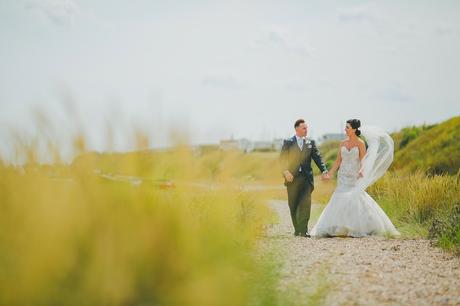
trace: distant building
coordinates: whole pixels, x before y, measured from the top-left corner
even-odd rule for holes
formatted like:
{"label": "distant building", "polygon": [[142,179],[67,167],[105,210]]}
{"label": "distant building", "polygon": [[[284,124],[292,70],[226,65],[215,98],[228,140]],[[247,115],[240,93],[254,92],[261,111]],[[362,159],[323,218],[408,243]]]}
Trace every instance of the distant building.
{"label": "distant building", "polygon": [[318,143],[323,143],[327,141],[336,140],[334,141],[343,140],[346,138],[346,135],[342,133],[327,133],[329,134],[325,134],[318,139]]}

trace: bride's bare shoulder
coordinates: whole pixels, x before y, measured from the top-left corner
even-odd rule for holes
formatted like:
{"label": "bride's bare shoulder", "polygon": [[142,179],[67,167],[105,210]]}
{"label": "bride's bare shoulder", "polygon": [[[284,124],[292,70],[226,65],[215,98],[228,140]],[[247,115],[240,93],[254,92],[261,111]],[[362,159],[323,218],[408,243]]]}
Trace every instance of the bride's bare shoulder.
{"label": "bride's bare shoulder", "polygon": [[366,150],[366,146],[364,140],[363,140],[359,138],[358,139],[358,145],[359,149],[365,152]]}

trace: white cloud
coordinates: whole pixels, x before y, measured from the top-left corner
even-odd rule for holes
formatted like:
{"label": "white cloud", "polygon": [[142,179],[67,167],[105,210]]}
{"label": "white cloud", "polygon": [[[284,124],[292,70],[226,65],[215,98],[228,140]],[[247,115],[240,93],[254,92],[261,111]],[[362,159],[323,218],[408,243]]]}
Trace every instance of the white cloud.
{"label": "white cloud", "polygon": [[241,80],[240,80],[233,76],[229,75],[215,75],[213,76],[207,76],[203,78],[201,83],[203,86],[215,88],[222,88],[232,90],[238,90],[247,88],[247,83]]}
{"label": "white cloud", "polygon": [[[373,29],[380,35],[386,33],[392,26],[392,22],[388,20],[388,12],[385,12],[383,7],[377,7],[377,4],[373,3],[366,3],[366,4],[344,8],[340,9],[337,14],[337,18],[341,23],[346,24],[364,24],[369,25]],[[399,21],[398,24],[402,24]]]}
{"label": "white cloud", "polygon": [[434,31],[436,35],[442,36],[459,35],[460,33],[460,29],[458,25],[459,24],[445,23],[440,23],[439,25],[435,27]]}
{"label": "white cloud", "polygon": [[319,78],[312,80],[309,82],[298,80],[290,81],[286,83],[285,88],[286,91],[289,92],[299,93],[304,92],[316,90],[322,91],[325,90],[332,90],[336,87],[334,83],[327,79],[322,78]]}
{"label": "white cloud", "polygon": [[53,23],[60,26],[68,26],[73,24],[77,16],[81,14],[81,11],[78,5],[72,0],[31,0],[25,3],[25,7],[26,9],[38,12],[44,16]]}
{"label": "white cloud", "polygon": [[383,91],[380,95],[380,99],[381,98],[386,101],[391,102],[400,103],[404,103],[411,102],[415,100],[415,97],[410,94],[405,90],[401,84],[396,82],[390,85],[386,88]]}
{"label": "white cloud", "polygon": [[260,35],[253,42],[253,46],[258,47],[267,47],[280,48],[285,50],[292,54],[295,54],[300,56],[309,57],[314,53],[314,48],[303,38],[298,35],[294,35],[286,30],[279,27],[273,27],[269,28],[260,30]]}
{"label": "white cloud", "polygon": [[337,16],[340,21],[345,22],[362,22],[364,21],[369,22],[373,22],[377,19],[372,9],[369,5],[359,5],[361,6],[357,6],[340,9]]}
{"label": "white cloud", "polygon": [[292,82],[288,82],[285,86],[285,90],[289,92],[304,92],[310,89],[312,87],[308,83],[299,81],[290,81]]}

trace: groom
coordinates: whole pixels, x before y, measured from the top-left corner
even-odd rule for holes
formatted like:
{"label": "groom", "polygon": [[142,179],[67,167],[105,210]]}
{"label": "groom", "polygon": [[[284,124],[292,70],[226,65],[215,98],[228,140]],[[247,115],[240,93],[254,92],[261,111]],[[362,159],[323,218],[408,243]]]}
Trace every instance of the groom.
{"label": "groom", "polygon": [[321,155],[313,140],[306,138],[308,127],[303,119],[299,119],[294,123],[295,135],[291,138],[284,140],[280,155],[281,164],[285,181],[284,184],[287,187],[288,201],[292,222],[295,230],[294,235],[296,236],[311,237],[308,233],[308,223],[310,215],[311,205],[311,194],[314,188],[314,182],[311,162],[312,158],[321,171],[323,180],[329,179],[327,168],[322,160]]}

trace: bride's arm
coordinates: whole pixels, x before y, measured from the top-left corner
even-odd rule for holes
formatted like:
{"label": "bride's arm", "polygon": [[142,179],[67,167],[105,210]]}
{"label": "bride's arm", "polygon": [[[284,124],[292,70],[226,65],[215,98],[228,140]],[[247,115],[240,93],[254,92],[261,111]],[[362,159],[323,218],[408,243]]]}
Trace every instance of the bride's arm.
{"label": "bride's arm", "polygon": [[329,176],[332,178],[337,170],[340,166],[342,160],[341,156],[341,152],[342,142],[339,146],[337,157],[332,167],[329,172]]}

